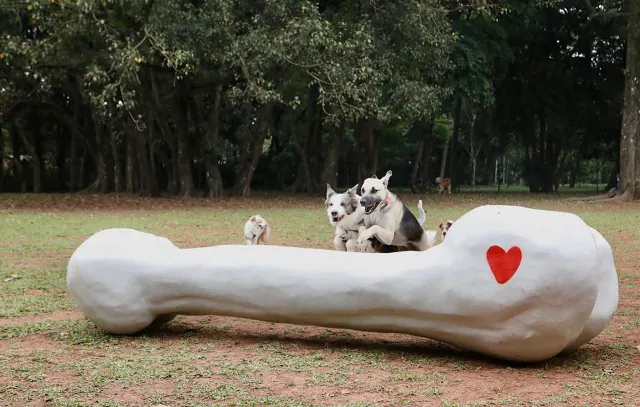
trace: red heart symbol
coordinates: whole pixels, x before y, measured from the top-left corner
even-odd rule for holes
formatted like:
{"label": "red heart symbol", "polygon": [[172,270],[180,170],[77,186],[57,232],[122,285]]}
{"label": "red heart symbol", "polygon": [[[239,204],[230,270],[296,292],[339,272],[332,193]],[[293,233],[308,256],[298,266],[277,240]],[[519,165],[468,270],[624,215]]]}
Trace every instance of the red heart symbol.
{"label": "red heart symbol", "polygon": [[499,284],[503,284],[509,281],[518,269],[522,259],[522,253],[519,247],[515,246],[511,247],[506,253],[502,247],[494,245],[487,250],[487,260],[496,280]]}

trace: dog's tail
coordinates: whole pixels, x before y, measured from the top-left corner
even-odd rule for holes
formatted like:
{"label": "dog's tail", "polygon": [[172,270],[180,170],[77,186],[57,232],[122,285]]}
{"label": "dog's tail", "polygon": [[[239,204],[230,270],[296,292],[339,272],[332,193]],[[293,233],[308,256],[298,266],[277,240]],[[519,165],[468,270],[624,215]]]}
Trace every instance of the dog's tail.
{"label": "dog's tail", "polygon": [[421,227],[423,227],[423,225],[426,220],[426,213],[424,209],[423,210],[423,205],[422,200],[419,200],[418,205],[418,210],[419,214],[418,221]]}

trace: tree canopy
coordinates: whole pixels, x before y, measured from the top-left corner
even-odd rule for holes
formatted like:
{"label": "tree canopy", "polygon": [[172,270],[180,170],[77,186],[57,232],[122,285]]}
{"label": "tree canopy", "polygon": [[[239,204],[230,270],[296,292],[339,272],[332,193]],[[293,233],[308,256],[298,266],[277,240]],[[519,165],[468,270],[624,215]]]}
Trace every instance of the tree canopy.
{"label": "tree canopy", "polygon": [[252,188],[322,193],[326,183],[348,187],[390,167],[394,169],[394,185],[423,190],[433,185],[436,176],[450,176],[456,185],[495,182],[496,161],[511,161],[512,178],[524,181],[533,192],[550,192],[582,175],[586,160],[598,159],[613,179],[618,168],[629,20],[622,1],[602,0],[505,1],[489,0],[362,1],[220,0],[33,0],[0,3],[0,152],[3,156],[0,191],[92,191],[215,197],[227,193],[248,196]]}

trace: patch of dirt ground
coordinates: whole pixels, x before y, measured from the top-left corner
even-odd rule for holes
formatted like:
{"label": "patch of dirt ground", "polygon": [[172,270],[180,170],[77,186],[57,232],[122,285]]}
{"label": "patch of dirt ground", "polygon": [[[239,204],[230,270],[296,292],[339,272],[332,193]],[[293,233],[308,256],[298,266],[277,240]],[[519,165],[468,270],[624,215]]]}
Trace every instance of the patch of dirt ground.
{"label": "patch of dirt ground", "polygon": [[[0,340],[0,384],[0,404],[10,406],[93,405],[154,406],[210,405],[279,406],[315,405],[326,406],[408,405],[412,406],[497,405],[640,406],[640,258],[632,253],[626,253],[616,261],[620,278],[620,301],[617,314],[604,332],[572,355],[557,357],[544,363],[521,365],[487,358],[426,339],[406,335],[373,333],[286,324],[274,324],[244,319],[214,316],[182,316],[156,331],[134,336],[115,337],[103,334],[89,323],[80,329],[63,327],[21,337]],[[25,317],[0,319],[0,328],[45,321],[84,320],[78,311],[60,311]],[[52,210],[115,209],[101,199],[73,196],[52,202]],[[283,200],[277,197],[264,199],[276,207],[318,205],[318,198]],[[199,200],[153,200],[153,207],[203,205]],[[241,199],[229,198],[205,204],[218,209],[236,209],[244,203]],[[28,200],[17,200],[4,208],[11,210],[33,209]],[[144,199],[125,198],[131,207],[152,205]],[[202,244],[185,236],[183,244],[194,247]],[[38,295],[38,291],[28,291],[25,295]],[[613,239],[638,238],[621,236]],[[116,207],[122,211],[122,200]]]}

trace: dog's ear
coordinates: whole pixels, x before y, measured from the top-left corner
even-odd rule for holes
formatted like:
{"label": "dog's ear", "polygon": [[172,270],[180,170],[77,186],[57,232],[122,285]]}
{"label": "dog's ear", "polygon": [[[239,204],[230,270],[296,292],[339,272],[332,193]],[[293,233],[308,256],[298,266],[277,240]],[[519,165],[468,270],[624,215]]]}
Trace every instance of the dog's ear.
{"label": "dog's ear", "polygon": [[373,179],[378,179],[377,175],[375,174],[374,174],[370,177]]}
{"label": "dog's ear", "polygon": [[453,221],[447,221],[447,225],[450,229],[451,225],[452,227]]}
{"label": "dog's ear", "polygon": [[440,229],[442,229],[443,225],[443,223],[440,223],[439,226]]}
{"label": "dog's ear", "polygon": [[392,171],[390,170],[388,170],[384,177],[381,179],[386,188],[388,185],[389,180],[392,175]]}
{"label": "dog's ear", "polygon": [[250,220],[250,221],[255,223],[256,221],[257,223],[257,219],[255,215],[251,217]]}
{"label": "dog's ear", "polygon": [[328,199],[332,197],[332,196],[336,194],[336,193],[327,182],[326,187],[327,185],[326,198]]}
{"label": "dog's ear", "polygon": [[347,190],[347,193],[350,195],[356,195],[358,188],[359,184],[357,184],[351,188]]}

